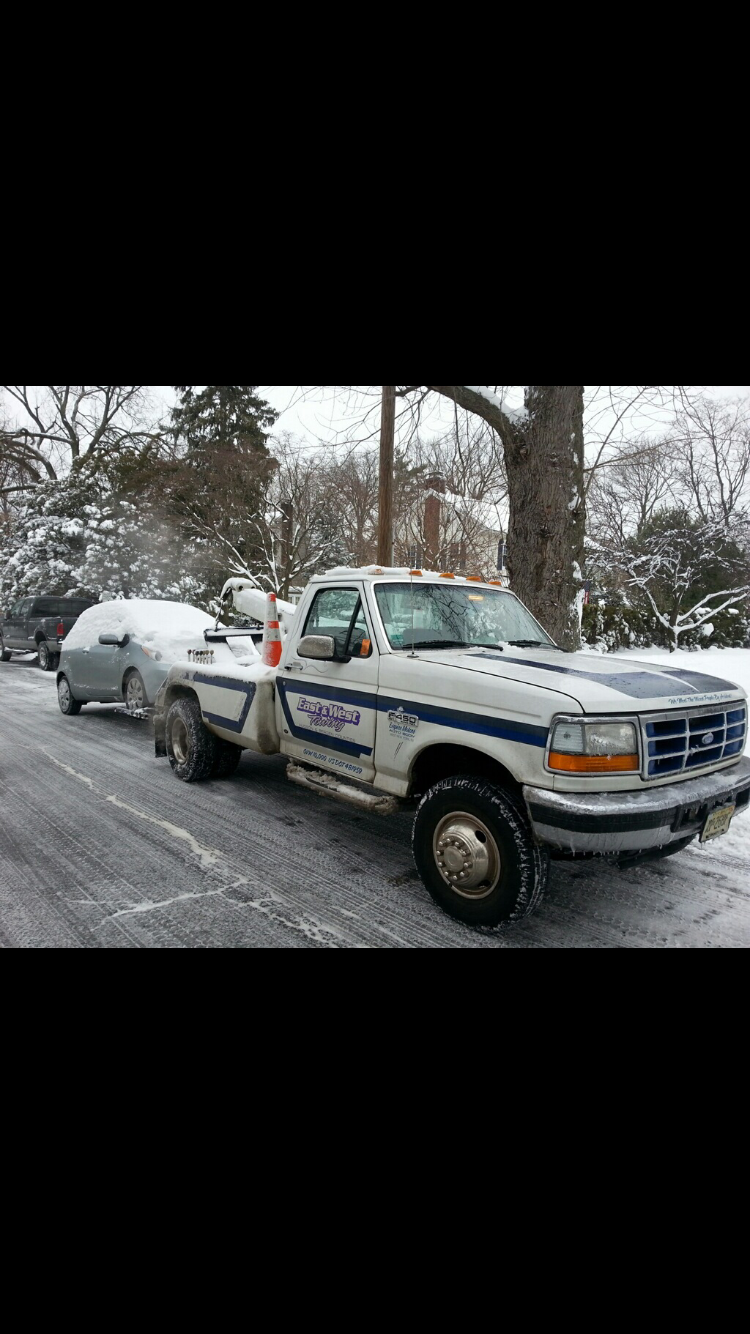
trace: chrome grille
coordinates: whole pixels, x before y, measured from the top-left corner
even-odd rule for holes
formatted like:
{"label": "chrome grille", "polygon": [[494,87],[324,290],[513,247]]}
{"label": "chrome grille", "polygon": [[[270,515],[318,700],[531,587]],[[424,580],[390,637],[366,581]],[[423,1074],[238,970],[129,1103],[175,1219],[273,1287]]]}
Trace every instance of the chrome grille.
{"label": "chrome grille", "polygon": [[747,732],[747,707],[745,703],[734,703],[723,709],[711,707],[693,711],[676,712],[643,719],[645,777],[651,779],[706,768],[720,763],[732,757],[740,757],[744,749]]}

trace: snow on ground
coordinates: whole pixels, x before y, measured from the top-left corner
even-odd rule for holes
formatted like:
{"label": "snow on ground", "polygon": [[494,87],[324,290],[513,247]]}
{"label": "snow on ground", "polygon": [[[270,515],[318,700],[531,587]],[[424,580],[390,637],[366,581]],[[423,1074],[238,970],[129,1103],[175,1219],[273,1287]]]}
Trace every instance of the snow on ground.
{"label": "snow on ground", "polygon": [[[610,656],[626,660],[631,667],[636,660],[654,664],[663,664],[672,668],[681,668],[722,678],[741,687],[750,698],[750,649],[726,648],[716,648],[695,651],[677,650],[671,654],[668,650],[654,648],[650,649],[618,650],[616,654]],[[750,812],[733,821],[728,833],[713,841],[715,846],[720,842],[722,853],[733,853],[744,861],[747,869],[747,878],[750,883]],[[697,840],[686,851],[700,855],[706,850]]]}

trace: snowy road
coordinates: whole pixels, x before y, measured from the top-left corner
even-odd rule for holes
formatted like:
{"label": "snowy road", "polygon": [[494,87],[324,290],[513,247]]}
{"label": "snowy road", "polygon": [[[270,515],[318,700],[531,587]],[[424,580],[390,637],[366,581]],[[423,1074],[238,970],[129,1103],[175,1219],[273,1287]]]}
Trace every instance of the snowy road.
{"label": "snowy road", "polygon": [[62,716],[57,706],[54,674],[43,674],[31,658],[0,665],[0,945],[8,947],[371,947],[462,948],[743,947],[750,945],[750,826],[750,815],[704,849],[694,846],[676,857],[620,871],[596,865],[553,863],[549,893],[537,914],[506,934],[474,932],[449,918],[435,906],[415,873],[410,850],[411,815],[406,811],[388,819],[360,812],[303,791],[284,780],[285,761],[244,756],[235,779],[188,786],[176,781],[166,760],[155,761],[150,725],[116,714],[111,706],[88,706],[77,719]]}

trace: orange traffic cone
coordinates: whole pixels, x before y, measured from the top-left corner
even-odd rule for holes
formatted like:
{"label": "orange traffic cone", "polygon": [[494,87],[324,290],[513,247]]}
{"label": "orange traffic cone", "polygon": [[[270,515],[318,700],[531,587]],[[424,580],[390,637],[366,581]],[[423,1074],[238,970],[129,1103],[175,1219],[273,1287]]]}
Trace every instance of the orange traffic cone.
{"label": "orange traffic cone", "polygon": [[277,617],[276,594],[270,592],[267,596],[267,605],[261,656],[264,664],[274,667],[278,666],[281,658],[282,650],[280,627]]}

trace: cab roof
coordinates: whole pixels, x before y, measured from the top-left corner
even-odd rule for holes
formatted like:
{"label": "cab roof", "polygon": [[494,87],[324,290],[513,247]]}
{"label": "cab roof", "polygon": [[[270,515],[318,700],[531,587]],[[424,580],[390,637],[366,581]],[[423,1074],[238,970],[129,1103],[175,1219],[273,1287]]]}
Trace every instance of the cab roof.
{"label": "cab roof", "polygon": [[324,573],[312,576],[310,583],[329,582],[338,579],[347,578],[366,579],[372,581],[386,577],[390,578],[407,579],[411,577],[418,578],[424,582],[444,582],[468,583],[507,589],[506,581],[485,579],[480,576],[466,576],[445,572],[411,569],[407,567],[391,567],[371,565],[366,567],[337,567]]}

